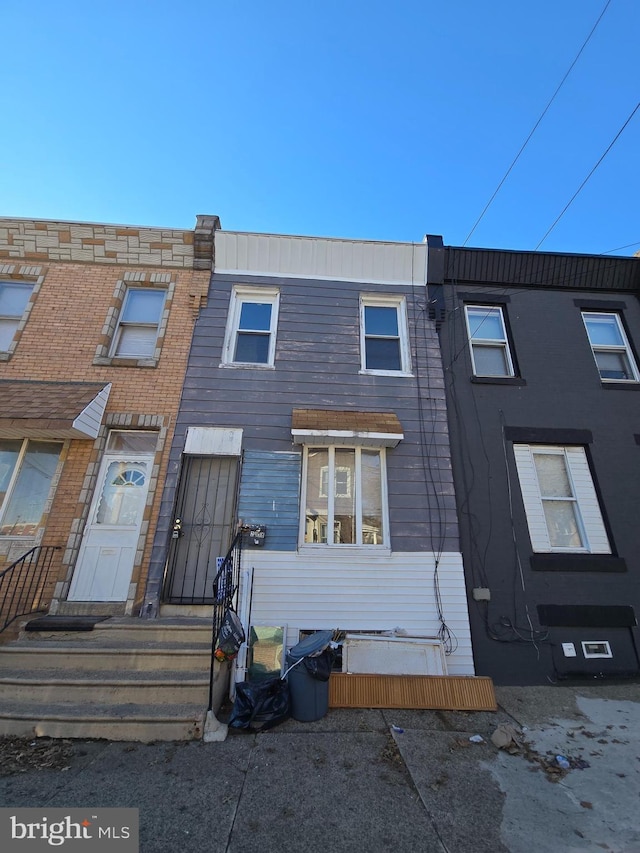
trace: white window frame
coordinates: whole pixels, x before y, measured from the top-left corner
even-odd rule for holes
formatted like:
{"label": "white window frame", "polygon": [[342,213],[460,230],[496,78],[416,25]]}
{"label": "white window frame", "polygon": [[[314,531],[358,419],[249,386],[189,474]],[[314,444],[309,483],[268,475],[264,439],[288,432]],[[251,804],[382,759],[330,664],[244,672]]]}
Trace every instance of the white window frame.
{"label": "white window frame", "polygon": [[[608,554],[612,552],[584,447],[574,446],[513,444],[513,448],[529,530],[533,551],[537,553],[577,553]],[[577,521],[583,542],[581,548],[568,548],[552,546],[543,506],[543,497],[541,493],[534,458],[535,453],[558,454],[563,456],[575,503]]]}
{"label": "white window frame", "polygon": [[[611,647],[609,641],[597,640],[591,641],[581,641],[582,651],[585,659],[609,659],[613,658]],[[604,647],[602,652],[589,652],[588,647],[595,645]]]}
{"label": "white window frame", "polygon": [[[116,329],[110,347],[109,358],[137,360],[156,359],[157,355],[156,351],[163,315],[166,307],[167,293],[166,288],[156,287],[137,286],[131,284],[127,286],[120,310]],[[131,293],[138,291],[142,293],[163,293],[163,302],[158,321],[154,323],[132,322],[123,319]],[[152,352],[144,354],[121,354],[117,352],[124,328],[155,328],[155,339]]]}
{"label": "white window frame", "polygon": [[[581,314],[594,358],[602,382],[640,382],[640,374],[620,316],[617,312],[609,311],[593,311],[583,310]],[[591,339],[587,322],[587,318],[606,318],[614,318],[623,345],[607,345],[595,344]],[[632,377],[627,379],[603,377],[597,362],[597,353],[606,353],[619,354],[626,358],[632,373]]]}
{"label": "white window frame", "polygon": [[21,322],[29,310],[29,302],[33,294],[36,283],[18,280],[4,279],[0,281],[0,287],[4,286],[21,288],[29,290],[29,294],[26,302],[25,307],[20,315],[10,314],[0,314],[0,320],[11,322],[14,326],[12,336],[6,350],[2,350],[3,354],[10,352],[17,332],[20,327]]}
{"label": "white window frame", "polygon": [[[11,502],[14,491],[22,469],[29,445],[38,443],[37,439],[24,438],[15,463],[6,491],[4,499],[0,508],[0,531],[4,523],[5,514]],[[10,538],[19,539],[33,539],[36,534],[0,533],[0,539],[6,539]],[[51,498],[51,492],[52,486],[56,479],[56,473],[55,471],[50,481],[48,495],[45,501],[41,518],[45,515],[47,503]],[[64,445],[63,441],[47,440],[41,440],[46,443],[59,444],[60,450],[56,471],[59,471],[60,459]]]}
{"label": "white window frame", "polygon": [[[504,313],[502,306],[494,304],[466,304],[465,309],[465,319],[473,372],[475,376],[490,378],[507,378],[515,376],[515,370],[506,328]],[[469,315],[469,311],[485,311],[486,315],[498,313],[502,330],[502,338],[476,338],[472,337]],[[480,373],[477,367],[474,352],[475,348],[486,348],[499,349],[504,353],[507,373],[490,374]]]}
{"label": "white window frame", "polygon": [[[310,444],[304,446],[302,470],[299,533],[299,549],[328,549],[333,552],[339,548],[351,550],[360,549],[370,554],[373,550],[390,553],[390,534],[387,477],[386,448],[355,445],[322,445]],[[307,494],[308,452],[320,449],[328,449],[328,468],[335,471],[335,452],[342,450],[355,450],[355,515],[356,543],[305,542]],[[380,463],[383,544],[375,545],[363,543],[362,491],[360,485],[362,481],[361,451],[379,453]],[[334,505],[334,495],[331,491],[327,497],[327,515],[326,530],[335,530]]]}
{"label": "white window frame", "polygon": [[[365,374],[396,376],[411,376],[411,366],[406,301],[404,296],[361,294],[360,299],[360,332],[361,366],[360,373]],[[365,318],[365,307],[374,307],[395,308],[397,313],[398,336],[401,366],[399,370],[393,369],[366,368],[366,343],[368,338],[379,339],[384,336],[366,335]]]}
{"label": "white window frame", "polygon": [[[266,287],[254,287],[240,285],[233,288],[230,300],[227,322],[223,347],[221,366],[230,367],[270,368],[274,369],[279,308],[279,289]],[[239,362],[234,360],[238,332],[242,331],[239,327],[242,308],[243,303],[271,304],[270,329],[264,333],[269,335],[268,357],[266,362]]]}

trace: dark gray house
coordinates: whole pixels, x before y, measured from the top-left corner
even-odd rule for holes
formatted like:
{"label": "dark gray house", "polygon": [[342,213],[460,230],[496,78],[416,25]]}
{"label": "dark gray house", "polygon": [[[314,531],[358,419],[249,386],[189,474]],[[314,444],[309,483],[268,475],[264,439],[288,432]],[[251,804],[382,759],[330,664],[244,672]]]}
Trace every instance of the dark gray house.
{"label": "dark gray house", "polygon": [[368,242],[218,231],[215,235],[215,266],[207,301],[196,324],[155,543],[146,600],[147,613],[198,614],[211,603],[217,558],[224,556],[239,523],[266,527],[263,545],[242,550],[241,611],[249,624],[284,626],[289,647],[305,632],[324,629],[371,633],[400,629],[407,637],[432,638],[446,652],[446,672],[456,675],[474,674],[451,466],[445,396],[438,338],[426,304],[426,244]]}
{"label": "dark gray house", "polygon": [[476,672],[503,684],[545,683],[570,676],[606,677],[639,673],[637,615],[640,608],[640,367],[636,346],[640,346],[640,259],[519,252],[444,247],[440,237],[429,237],[428,285],[430,313],[438,325],[442,351],[454,471]]}

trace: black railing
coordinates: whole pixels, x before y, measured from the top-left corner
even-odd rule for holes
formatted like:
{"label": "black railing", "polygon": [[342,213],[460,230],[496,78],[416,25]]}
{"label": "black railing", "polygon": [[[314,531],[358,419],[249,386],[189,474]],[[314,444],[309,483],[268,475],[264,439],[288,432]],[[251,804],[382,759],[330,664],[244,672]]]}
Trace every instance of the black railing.
{"label": "black railing", "polygon": [[216,649],[224,616],[229,608],[237,611],[240,576],[240,568],[243,539],[246,530],[242,527],[237,533],[215,577],[213,584],[213,624],[210,671],[209,700],[209,711],[213,711],[213,705],[215,658],[214,654]]}
{"label": "black railing", "polygon": [[57,546],[36,546],[28,551],[12,564],[0,572],[0,632],[4,630],[18,617],[38,612],[46,612],[50,604],[52,591],[50,577],[50,573],[54,552],[61,549]]}

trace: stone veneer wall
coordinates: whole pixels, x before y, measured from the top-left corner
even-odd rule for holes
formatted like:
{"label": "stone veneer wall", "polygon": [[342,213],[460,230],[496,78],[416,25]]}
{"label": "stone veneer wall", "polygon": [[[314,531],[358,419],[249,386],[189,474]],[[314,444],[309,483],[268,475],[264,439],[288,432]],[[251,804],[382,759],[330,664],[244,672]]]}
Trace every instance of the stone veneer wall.
{"label": "stone veneer wall", "polygon": [[68,261],[153,267],[189,268],[202,269],[201,262],[208,256],[210,269],[212,234],[215,227],[220,227],[216,216],[198,216],[196,230],[169,229],[40,220],[0,218],[0,260],[13,260],[31,262]]}

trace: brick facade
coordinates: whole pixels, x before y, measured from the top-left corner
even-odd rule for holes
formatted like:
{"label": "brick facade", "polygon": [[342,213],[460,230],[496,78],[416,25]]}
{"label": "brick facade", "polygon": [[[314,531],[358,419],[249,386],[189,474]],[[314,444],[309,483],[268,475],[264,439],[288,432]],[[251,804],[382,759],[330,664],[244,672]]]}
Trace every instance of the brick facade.
{"label": "brick facade", "polygon": [[[151,539],[163,486],[168,452],[178,409],[194,323],[201,306],[205,303],[213,259],[213,231],[219,224],[217,217],[199,216],[195,230],[168,229],[0,218],[0,282],[28,282],[35,286],[10,347],[0,356],[0,379],[112,384],[107,406],[96,440],[66,438],[42,526],[34,538],[0,536],[0,564],[13,561],[32,546],[40,543],[61,546],[58,553],[56,596],[52,609],[63,609],[75,565],[109,429],[145,429],[159,432],[148,498],[125,611],[135,613],[145,583]],[[167,294],[153,357],[143,359],[115,358],[108,355],[127,286],[163,288]]]}

